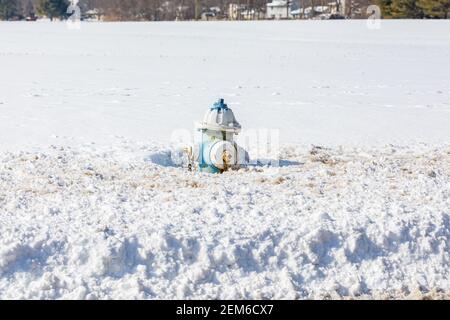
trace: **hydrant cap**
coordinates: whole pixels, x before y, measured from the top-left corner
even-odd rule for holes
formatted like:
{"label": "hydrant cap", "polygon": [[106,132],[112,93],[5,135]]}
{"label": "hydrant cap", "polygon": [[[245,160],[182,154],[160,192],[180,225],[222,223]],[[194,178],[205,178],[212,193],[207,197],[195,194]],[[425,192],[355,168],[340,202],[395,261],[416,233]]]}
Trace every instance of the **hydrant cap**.
{"label": "hydrant cap", "polygon": [[205,114],[203,121],[201,123],[197,123],[197,129],[202,129],[224,131],[239,133],[241,126],[237,121],[232,110],[225,104],[224,99],[219,99]]}
{"label": "hydrant cap", "polygon": [[215,103],[214,104],[212,108],[210,109],[228,109],[228,106],[224,103],[224,99],[220,98],[222,99],[220,99]]}

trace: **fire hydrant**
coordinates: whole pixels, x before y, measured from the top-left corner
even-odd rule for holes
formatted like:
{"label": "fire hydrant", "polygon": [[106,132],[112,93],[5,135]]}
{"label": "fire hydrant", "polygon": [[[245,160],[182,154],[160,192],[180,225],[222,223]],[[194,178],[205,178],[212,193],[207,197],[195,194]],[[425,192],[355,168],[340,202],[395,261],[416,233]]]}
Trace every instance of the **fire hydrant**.
{"label": "fire hydrant", "polygon": [[[242,148],[238,146],[234,140],[234,136],[238,134],[241,130],[241,126],[236,120],[233,112],[225,103],[223,99],[219,99],[206,113],[202,122],[196,123],[196,129],[199,134],[198,139],[195,143],[193,149],[189,150],[190,158],[191,162],[196,163],[200,172],[221,173],[230,169],[237,168],[241,165],[248,162],[248,153]],[[192,163],[189,167],[192,168]]]}

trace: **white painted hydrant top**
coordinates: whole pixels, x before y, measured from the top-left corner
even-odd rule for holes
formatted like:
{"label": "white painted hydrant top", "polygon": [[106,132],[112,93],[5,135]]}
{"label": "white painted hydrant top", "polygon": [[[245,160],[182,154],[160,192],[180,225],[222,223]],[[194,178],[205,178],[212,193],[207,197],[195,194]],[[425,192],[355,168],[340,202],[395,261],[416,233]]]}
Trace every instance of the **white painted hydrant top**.
{"label": "white painted hydrant top", "polygon": [[204,115],[203,121],[196,124],[197,129],[203,129],[217,131],[221,131],[232,132],[238,134],[241,129],[241,125],[237,121],[232,110],[225,104],[223,99],[221,99],[212,106]]}

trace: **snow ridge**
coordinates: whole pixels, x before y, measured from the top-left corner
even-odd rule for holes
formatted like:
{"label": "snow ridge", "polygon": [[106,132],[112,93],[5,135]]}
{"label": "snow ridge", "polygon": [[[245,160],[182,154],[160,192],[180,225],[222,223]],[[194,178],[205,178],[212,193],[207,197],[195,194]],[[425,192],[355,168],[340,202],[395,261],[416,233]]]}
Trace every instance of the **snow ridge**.
{"label": "snow ridge", "polygon": [[407,147],[391,146],[368,149],[283,146],[280,168],[255,166],[219,175],[191,172],[170,164],[170,149],[164,146],[125,141],[109,149],[88,145],[81,147],[54,147],[38,152],[0,153],[0,298],[69,299],[251,298],[336,298],[449,296],[450,288],[449,272],[450,268],[450,147],[421,145]]}

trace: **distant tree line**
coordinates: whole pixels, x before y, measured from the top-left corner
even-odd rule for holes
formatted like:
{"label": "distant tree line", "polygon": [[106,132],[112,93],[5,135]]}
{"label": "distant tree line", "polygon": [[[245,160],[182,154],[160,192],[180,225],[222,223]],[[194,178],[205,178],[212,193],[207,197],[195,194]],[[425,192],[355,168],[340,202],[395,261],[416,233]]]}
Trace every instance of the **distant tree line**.
{"label": "distant tree line", "polygon": [[[103,19],[109,21],[138,21],[187,20],[200,18],[201,14],[213,8],[219,19],[226,19],[229,5],[233,3],[250,12],[264,13],[268,0],[78,0],[83,13],[93,9],[97,10]],[[445,19],[450,18],[450,0],[373,0],[373,3],[379,5],[384,18],[411,18],[415,19],[430,18],[440,18]],[[67,10],[70,0],[0,0],[0,20],[19,20],[35,16],[62,19],[67,17]],[[335,0],[340,3],[345,2],[346,11],[344,14],[348,17],[363,17],[369,1],[359,0]],[[288,0],[288,4],[297,4],[302,7],[326,5],[334,0]],[[363,15],[355,15],[351,13],[360,11]]]}
{"label": "distant tree line", "polygon": [[[78,3],[83,13],[93,9],[97,9],[103,18],[108,21],[152,21],[173,20],[177,19],[184,20],[196,19],[200,17],[203,12],[209,10],[212,6],[219,9],[216,13],[222,18],[226,18],[226,14],[228,10],[229,4],[234,3],[245,6],[248,10],[265,9],[266,3],[271,1],[263,0],[79,0]],[[32,15],[44,16],[51,19],[56,18],[64,18],[68,16],[66,12],[71,0],[0,0],[0,20],[13,20],[22,19]]]}
{"label": "distant tree line", "polygon": [[450,0],[380,0],[378,3],[382,11],[384,18],[398,18],[421,19],[425,18],[432,19],[446,19],[450,18]]}
{"label": "distant tree line", "polygon": [[55,18],[63,18],[66,16],[66,12],[69,5],[70,1],[66,0],[0,0],[0,20],[20,20],[29,17],[33,17],[38,15],[47,17],[53,20]]}
{"label": "distant tree line", "polygon": [[80,0],[80,6],[87,10],[95,8],[101,12],[105,20],[119,21],[126,20],[134,20],[138,21],[145,20],[157,21],[170,20],[188,20],[199,19],[202,13],[210,11],[211,8],[219,9],[214,12],[218,18],[225,19],[228,12],[229,5],[233,3],[244,6],[249,10],[258,10],[265,9],[266,4],[272,0],[125,0]]}

